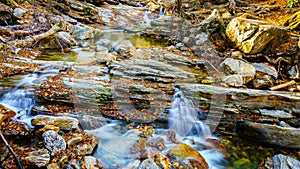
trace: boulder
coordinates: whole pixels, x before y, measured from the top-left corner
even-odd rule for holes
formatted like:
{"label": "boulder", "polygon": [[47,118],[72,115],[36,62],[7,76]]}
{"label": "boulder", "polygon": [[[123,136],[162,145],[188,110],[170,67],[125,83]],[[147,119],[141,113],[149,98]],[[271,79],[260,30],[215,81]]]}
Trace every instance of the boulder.
{"label": "boulder", "polygon": [[300,148],[299,142],[300,138],[300,129],[298,128],[289,127],[285,127],[274,125],[258,123],[246,121],[246,122],[240,124],[238,128],[239,133],[243,136],[254,140],[270,144],[291,148]]}
{"label": "boulder", "polygon": [[61,150],[65,150],[66,148],[66,143],[63,137],[55,132],[56,131],[49,130],[45,132],[44,132],[42,136],[44,137],[44,144],[47,149],[51,152],[51,155],[54,155],[57,151]]}
{"label": "boulder", "polygon": [[204,158],[203,158],[199,152],[190,146],[186,144],[182,143],[179,144],[175,146],[171,149],[170,154],[174,155],[176,157],[181,161],[188,160],[185,158],[192,158],[197,160],[198,162],[197,166],[201,166],[200,168],[204,169],[208,169],[209,168],[207,163]]}
{"label": "boulder", "polygon": [[78,127],[78,120],[74,118],[66,116],[54,116],[42,115],[38,115],[34,117],[33,117],[31,122],[33,126],[38,126],[53,125],[58,127],[63,130],[68,130],[77,129]]}
{"label": "boulder", "polygon": [[48,163],[49,165],[50,159],[49,151],[45,149],[39,149],[41,150],[36,150],[29,153],[28,157],[25,158],[31,163],[38,167],[45,167]]}
{"label": "boulder", "polygon": [[275,169],[292,169],[296,169],[300,167],[300,161],[296,159],[289,156],[287,156],[282,154],[278,154],[274,156],[272,157],[274,158],[267,158],[262,166],[259,167],[262,169],[270,169],[268,168]]}
{"label": "boulder", "polygon": [[62,135],[64,137],[69,150],[72,150],[73,153],[77,155],[90,155],[93,153],[94,149],[98,144],[98,139],[96,136],[89,134],[86,132],[82,130],[76,130],[70,133]]}
{"label": "boulder", "polygon": [[243,77],[243,84],[245,84],[254,79],[255,74],[256,72],[255,67],[251,64],[244,61],[231,58],[226,58],[221,64],[221,66],[224,72],[228,75],[237,74]]}
{"label": "boulder", "polygon": [[255,54],[261,52],[270,42],[280,40],[286,33],[287,29],[278,25],[271,25],[248,14],[243,14],[242,16],[232,19],[227,26],[226,30],[226,34],[229,39],[234,45],[237,48],[245,53],[250,54]]}

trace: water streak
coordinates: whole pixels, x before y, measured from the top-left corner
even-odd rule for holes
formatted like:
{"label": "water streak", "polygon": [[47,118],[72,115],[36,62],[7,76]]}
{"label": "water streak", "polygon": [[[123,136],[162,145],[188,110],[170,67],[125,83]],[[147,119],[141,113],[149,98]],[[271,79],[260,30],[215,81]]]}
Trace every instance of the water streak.
{"label": "water streak", "polygon": [[46,80],[48,76],[52,76],[58,74],[58,70],[54,69],[53,67],[48,65],[45,65],[40,67],[32,74],[25,75],[11,91],[3,95],[1,99],[0,100],[0,104],[1,104],[17,112],[17,114],[14,118],[17,120],[22,121],[30,125],[30,121],[31,119],[30,115],[32,108],[35,104],[34,92],[33,91],[35,90],[34,85],[40,84],[42,82]]}

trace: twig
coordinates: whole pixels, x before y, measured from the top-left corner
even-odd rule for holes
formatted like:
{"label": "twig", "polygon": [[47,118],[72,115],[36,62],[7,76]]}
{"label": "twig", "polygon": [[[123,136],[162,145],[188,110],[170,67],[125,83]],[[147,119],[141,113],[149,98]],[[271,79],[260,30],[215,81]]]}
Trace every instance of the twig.
{"label": "twig", "polygon": [[293,80],[276,86],[274,86],[269,89],[273,91],[276,90],[280,89],[290,86],[294,85],[297,83]]}
{"label": "twig", "polygon": [[3,135],[1,129],[0,131],[0,135],[1,139],[4,143],[5,145],[9,150],[13,156],[16,162],[19,169],[23,169],[23,168],[18,157],[17,156],[14,152],[14,151],[10,145],[8,143]]}

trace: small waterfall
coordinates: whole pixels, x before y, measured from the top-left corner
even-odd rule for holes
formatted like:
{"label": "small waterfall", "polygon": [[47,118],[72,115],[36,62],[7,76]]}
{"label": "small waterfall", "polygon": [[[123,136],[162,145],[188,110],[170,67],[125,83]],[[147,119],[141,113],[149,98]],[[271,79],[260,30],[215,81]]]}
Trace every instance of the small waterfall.
{"label": "small waterfall", "polygon": [[[201,144],[202,145],[209,146],[210,144],[206,139],[218,139],[217,137],[213,136],[209,126],[203,122],[199,120],[197,116],[197,112],[193,105],[192,101],[185,97],[183,93],[179,88],[175,88],[175,92],[174,99],[172,103],[172,107],[169,111],[169,129],[176,131],[176,140],[187,144],[191,146],[197,150]],[[227,168],[223,166],[224,162],[224,156],[219,150],[215,149],[209,149],[207,150],[199,150],[199,152],[205,159],[208,164],[210,169],[220,169]],[[194,144],[191,144],[191,140],[193,140]]]}
{"label": "small waterfall", "polygon": [[191,135],[195,135],[195,134],[204,136],[204,137],[208,138],[212,136],[209,126],[204,123],[197,118],[197,111],[196,111],[192,102],[184,96],[183,92],[180,89],[176,88],[175,91],[174,99],[172,103],[172,107],[169,112],[170,113],[169,118],[169,129],[175,130],[177,134],[181,137],[185,137]]}
{"label": "small waterfall", "polygon": [[37,69],[34,73],[27,75],[25,75],[11,91],[3,95],[0,99],[0,104],[2,104],[7,107],[15,111],[17,114],[14,118],[18,120],[23,121],[28,124],[30,124],[30,115],[32,108],[35,104],[34,93],[33,94],[35,84],[38,84],[46,80],[48,76],[57,74],[58,70],[54,70],[52,66],[45,65],[47,66],[42,66]]}

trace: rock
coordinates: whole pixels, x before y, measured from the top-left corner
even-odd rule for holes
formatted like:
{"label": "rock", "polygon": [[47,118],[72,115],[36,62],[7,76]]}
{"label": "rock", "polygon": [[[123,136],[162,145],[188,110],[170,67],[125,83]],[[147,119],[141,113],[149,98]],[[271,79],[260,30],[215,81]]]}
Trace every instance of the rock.
{"label": "rock", "polygon": [[103,52],[97,52],[95,56],[97,62],[100,63],[104,63],[111,62],[116,60],[116,56],[112,55],[114,54]]}
{"label": "rock", "polygon": [[251,122],[245,121],[247,122],[242,123],[238,128],[239,133],[243,136],[254,140],[259,141],[266,143],[280,146],[284,147],[293,148],[299,149],[300,147],[299,143],[300,137],[300,130],[299,128],[287,127],[283,127],[275,125],[265,124]]}
{"label": "rock", "polygon": [[299,11],[295,13],[285,21],[283,25],[292,30],[298,29],[299,31],[300,27],[299,28],[300,20],[300,11]]}
{"label": "rock", "polygon": [[129,52],[134,50],[135,49],[133,45],[130,40],[123,40],[121,41],[114,46],[112,46],[114,50],[114,51],[118,52],[121,56],[123,56],[127,53],[129,53]]}
{"label": "rock", "polygon": [[182,143],[181,143],[177,145],[176,145],[171,149],[170,154],[171,154],[177,158],[181,161],[189,157],[195,158],[196,159],[200,161],[198,165],[202,166],[200,168],[204,169],[208,169],[208,165],[204,158],[201,155],[201,154],[190,146],[186,144]]}
{"label": "rock", "polygon": [[152,11],[153,12],[159,10],[160,9],[160,5],[156,4],[152,2],[151,2],[147,3],[147,5],[145,7],[145,8],[149,8],[151,12]]}
{"label": "rock", "polygon": [[147,159],[142,162],[141,163],[139,167],[137,168],[142,169],[160,169],[152,159],[149,158]]}
{"label": "rock", "polygon": [[49,125],[53,125],[58,127],[62,130],[68,130],[77,129],[78,127],[78,120],[74,118],[66,116],[54,116],[42,115],[38,115],[33,117],[31,122],[33,126],[38,126],[43,125],[41,126]]}
{"label": "rock", "polygon": [[151,59],[151,53],[143,49],[137,49],[132,57],[134,59],[146,60]]}
{"label": "rock", "polygon": [[269,25],[265,22],[257,19],[248,14],[243,14],[242,16],[232,19],[227,26],[226,30],[226,34],[228,38],[232,41],[235,46],[236,47],[245,53],[251,54],[255,54],[260,52],[271,42],[280,40],[286,33],[286,28],[276,25]]}
{"label": "rock", "polygon": [[100,168],[103,169],[107,167],[102,163],[104,162],[98,161],[100,160],[92,156],[84,156],[83,159],[83,161],[81,161],[81,165],[82,169],[98,169]]}
{"label": "rock", "polygon": [[83,40],[94,38],[94,36],[98,35],[102,35],[103,33],[100,29],[96,29],[91,27],[85,26],[77,26],[77,25],[73,27],[74,29],[72,34],[76,39]]}
{"label": "rock", "polygon": [[256,72],[260,72],[273,76],[276,80],[278,77],[278,73],[276,69],[272,66],[262,63],[253,63],[253,65],[255,68]]}
{"label": "rock", "polygon": [[42,136],[44,137],[44,142],[45,146],[51,153],[51,155],[54,155],[57,151],[61,150],[65,150],[66,148],[66,143],[63,137],[59,135],[54,131],[50,130],[49,130],[45,132],[44,132]]}
{"label": "rock", "polygon": [[244,83],[243,82],[243,77],[240,75],[230,75],[226,76],[222,78],[222,82],[223,82],[227,85],[233,87],[242,87]]}
{"label": "rock", "polygon": [[107,53],[108,52],[108,48],[105,47],[100,45],[97,45],[96,48],[96,52],[100,52]]}
{"label": "rock", "polygon": [[182,51],[184,51],[188,50],[188,46],[187,48],[184,43],[177,43],[175,47]]}
{"label": "rock", "polygon": [[243,55],[241,51],[235,51],[231,52],[231,57],[237,59],[242,59],[243,57]]}
{"label": "rock", "polygon": [[48,150],[44,149],[40,149],[40,150],[33,151],[29,153],[28,157],[25,158],[31,163],[38,167],[45,167],[48,163],[49,165],[50,160],[50,156]]}
{"label": "rock", "polygon": [[94,44],[98,45],[108,48],[109,48],[109,47],[111,43],[112,42],[108,39],[101,39],[99,40]]}
{"label": "rock", "polygon": [[60,31],[61,32],[57,32],[56,37],[59,42],[60,42],[60,46],[63,47],[69,47],[76,44],[77,42],[68,32]]}
{"label": "rock", "polygon": [[253,81],[253,87],[257,89],[269,89],[272,85],[273,87],[274,80],[273,76],[271,76],[267,74],[256,73],[255,78]]}
{"label": "rock", "polygon": [[251,64],[244,62],[244,61],[231,58],[226,58],[221,64],[221,66],[226,75],[231,74],[237,74],[242,76],[243,78],[243,84],[245,84],[250,81],[253,80],[256,72],[255,67]]}
{"label": "rock", "polygon": [[97,117],[92,115],[84,115],[79,118],[79,122],[81,126],[84,130],[91,130],[99,128],[105,125],[108,120],[109,119],[107,119],[102,116]]}
{"label": "rock", "polygon": [[8,109],[8,108],[1,104],[0,105],[0,124],[4,121],[5,121],[9,119],[10,119],[16,115],[16,112],[12,110]]}
{"label": "rock", "polygon": [[160,137],[150,137],[152,138],[148,139],[147,144],[149,146],[157,148],[158,150],[162,150],[166,147],[164,139]]}
{"label": "rock", "polygon": [[25,12],[26,14],[27,10],[22,8],[15,8],[14,11],[13,15],[17,18],[19,19],[23,19],[22,18]]}
{"label": "rock", "polygon": [[123,169],[138,169],[141,162],[139,161],[141,160],[135,160],[130,162],[125,166],[121,168]]}
{"label": "rock", "polygon": [[96,60],[95,56],[96,54],[96,52],[83,51],[79,51],[81,52],[78,52],[77,60],[76,61],[77,65],[85,65],[94,64]]}
{"label": "rock", "polygon": [[274,117],[284,119],[288,119],[293,118],[293,115],[289,113],[282,110],[271,110],[263,109],[259,109],[259,111],[261,114],[261,115]]}
{"label": "rock", "polygon": [[52,125],[47,125],[43,127],[44,128],[39,129],[36,131],[35,132],[36,135],[38,136],[42,136],[42,135],[45,131],[52,130],[56,132],[57,134],[59,131],[59,127]]}
{"label": "rock", "polygon": [[273,157],[272,159],[268,158],[263,165],[264,166],[259,166],[263,169],[270,169],[268,168],[275,169],[296,169],[300,167],[300,161],[296,159],[289,156],[287,156],[282,154],[278,154],[274,156]]}
{"label": "rock", "polygon": [[92,154],[94,149],[98,144],[98,139],[96,136],[89,134],[86,132],[82,130],[76,130],[70,133],[62,135],[65,139],[69,150],[72,150],[73,153],[77,155],[90,155]]}

